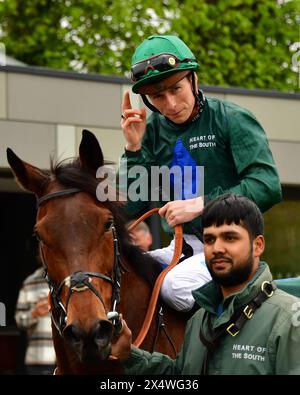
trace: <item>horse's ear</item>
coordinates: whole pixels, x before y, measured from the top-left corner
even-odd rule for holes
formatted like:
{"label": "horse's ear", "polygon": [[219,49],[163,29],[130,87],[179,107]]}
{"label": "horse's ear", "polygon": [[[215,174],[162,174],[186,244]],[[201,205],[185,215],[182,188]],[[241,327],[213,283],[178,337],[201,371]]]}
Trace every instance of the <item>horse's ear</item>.
{"label": "horse's ear", "polygon": [[49,174],[44,172],[41,170],[23,161],[9,148],[7,148],[7,159],[10,166],[16,178],[19,185],[25,189],[34,193],[39,197],[42,193],[43,188],[44,188],[49,180]]}
{"label": "horse's ear", "polygon": [[80,159],[82,166],[88,170],[92,171],[95,174],[98,168],[104,165],[104,159],[102,151],[99,143],[97,139],[94,134],[87,130],[82,130],[82,138],[79,149],[79,153]]}

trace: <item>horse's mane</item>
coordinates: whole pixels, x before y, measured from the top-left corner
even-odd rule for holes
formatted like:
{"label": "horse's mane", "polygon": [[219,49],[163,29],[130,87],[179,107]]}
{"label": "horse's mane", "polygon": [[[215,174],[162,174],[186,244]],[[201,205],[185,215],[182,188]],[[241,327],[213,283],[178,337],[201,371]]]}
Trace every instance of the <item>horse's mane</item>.
{"label": "horse's mane", "polygon": [[[125,212],[122,201],[110,201],[109,200],[102,202],[97,202],[112,212],[114,218],[114,222],[120,246],[120,253],[133,266],[136,273],[143,277],[152,285],[153,285],[157,277],[161,273],[161,268],[158,262],[149,255],[142,252],[142,250],[133,244],[129,233],[126,227],[126,223],[128,223],[129,219]],[[67,159],[57,163],[51,162],[51,174],[64,188],[78,188],[88,193],[97,200],[96,193],[97,186],[101,180],[95,178],[95,174],[82,168],[79,158],[76,158],[71,161]],[[109,162],[105,162],[107,165]]]}

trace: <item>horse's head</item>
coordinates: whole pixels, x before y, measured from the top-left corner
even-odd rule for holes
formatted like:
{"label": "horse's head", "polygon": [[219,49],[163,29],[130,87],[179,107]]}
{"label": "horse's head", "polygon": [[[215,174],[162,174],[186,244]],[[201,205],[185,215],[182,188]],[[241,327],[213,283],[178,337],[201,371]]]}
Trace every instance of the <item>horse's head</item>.
{"label": "horse's head", "polygon": [[40,241],[41,256],[45,266],[50,287],[52,316],[56,329],[73,348],[80,360],[84,362],[93,362],[106,359],[109,354],[116,320],[110,319],[109,312],[113,312],[119,295],[119,278],[120,272],[117,241],[112,212],[109,205],[97,201],[95,194],[97,185],[96,174],[97,169],[104,164],[102,152],[98,142],[92,133],[84,130],[77,160],[71,163],[54,167],[51,172],[45,172],[23,161],[14,154],[12,150],[7,149],[8,161],[19,183],[26,189],[36,194],[38,205],[37,219],[35,227],[35,231]]}

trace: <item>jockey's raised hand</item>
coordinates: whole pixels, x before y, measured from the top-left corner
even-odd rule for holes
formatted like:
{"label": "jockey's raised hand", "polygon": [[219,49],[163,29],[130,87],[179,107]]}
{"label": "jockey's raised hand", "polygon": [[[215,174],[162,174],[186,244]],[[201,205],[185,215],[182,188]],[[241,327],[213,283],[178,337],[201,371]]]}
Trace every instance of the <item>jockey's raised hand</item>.
{"label": "jockey's raised hand", "polygon": [[125,148],[130,151],[136,151],[141,148],[141,144],[146,128],[146,108],[137,109],[133,109],[130,100],[129,92],[125,90],[122,105],[122,111],[121,126],[123,130],[124,136],[127,143]]}
{"label": "jockey's raised hand", "polygon": [[158,212],[160,216],[165,217],[170,227],[174,227],[176,225],[191,221],[201,214],[203,210],[204,204],[202,196],[197,198],[182,200],[177,200],[169,202],[162,207]]}

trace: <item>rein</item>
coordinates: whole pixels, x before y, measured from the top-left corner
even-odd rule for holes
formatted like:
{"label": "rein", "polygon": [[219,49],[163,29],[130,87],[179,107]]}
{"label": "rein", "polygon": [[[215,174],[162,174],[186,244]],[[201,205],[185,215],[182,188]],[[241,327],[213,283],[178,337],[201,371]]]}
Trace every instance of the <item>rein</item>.
{"label": "rein", "polygon": [[[149,330],[155,311],[161,287],[164,279],[167,273],[179,262],[182,251],[183,239],[182,233],[183,235],[182,225],[176,225],[174,229],[175,229],[175,243],[174,254],[171,262],[161,273],[156,280],[152,293],[145,318],[141,329],[137,337],[133,343],[136,347],[140,347],[146,336]],[[130,231],[135,228],[138,224],[148,217],[154,213],[159,211],[159,208],[153,208],[143,215],[138,219],[130,226],[128,230]]]}

